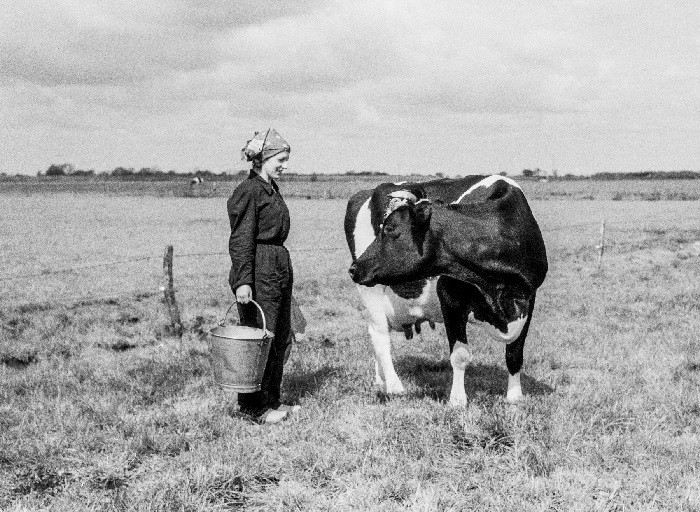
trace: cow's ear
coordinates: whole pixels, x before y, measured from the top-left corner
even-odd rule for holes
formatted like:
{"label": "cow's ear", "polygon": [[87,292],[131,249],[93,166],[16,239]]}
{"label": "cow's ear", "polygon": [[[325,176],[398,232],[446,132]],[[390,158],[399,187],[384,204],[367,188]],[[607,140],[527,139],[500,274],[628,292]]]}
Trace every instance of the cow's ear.
{"label": "cow's ear", "polygon": [[416,220],[417,224],[421,226],[425,226],[429,223],[432,213],[432,205],[430,201],[426,199],[423,199],[416,202],[415,206]]}

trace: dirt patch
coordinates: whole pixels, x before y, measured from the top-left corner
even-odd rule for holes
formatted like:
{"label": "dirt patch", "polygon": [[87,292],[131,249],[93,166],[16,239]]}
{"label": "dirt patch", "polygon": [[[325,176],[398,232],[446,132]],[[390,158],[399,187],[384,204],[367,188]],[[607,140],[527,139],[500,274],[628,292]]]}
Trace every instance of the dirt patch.
{"label": "dirt patch", "polygon": [[6,355],[0,356],[0,363],[4,364],[4,365],[14,369],[23,370],[32,364],[37,363],[37,358],[35,354],[26,354],[22,355]]}
{"label": "dirt patch", "polygon": [[112,350],[116,352],[124,352],[132,349],[137,348],[137,345],[129,342],[125,340],[120,340],[116,342],[109,344],[106,343],[98,344],[99,347],[105,349]]}
{"label": "dirt patch", "polygon": [[27,495],[33,492],[53,494],[66,483],[71,474],[61,471],[56,471],[41,464],[31,468],[27,468],[21,471],[16,475],[19,481],[12,489],[12,493],[19,495]]}

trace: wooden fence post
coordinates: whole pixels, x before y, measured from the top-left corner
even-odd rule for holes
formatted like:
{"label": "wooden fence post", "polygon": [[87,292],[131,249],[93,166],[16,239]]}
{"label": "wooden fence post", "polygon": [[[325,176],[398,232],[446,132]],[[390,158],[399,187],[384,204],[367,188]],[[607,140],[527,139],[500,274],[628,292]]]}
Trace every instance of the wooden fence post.
{"label": "wooden fence post", "polygon": [[602,265],[602,261],[604,253],[605,243],[605,226],[606,222],[603,220],[600,227],[600,242],[598,247],[599,249],[598,265],[598,269],[600,269]]}
{"label": "wooden fence post", "polygon": [[166,245],[163,263],[164,283],[163,287],[165,303],[170,317],[170,330],[181,339],[183,332],[183,328],[179,310],[176,300],[173,285],[173,276],[172,272],[173,260],[173,245]]}

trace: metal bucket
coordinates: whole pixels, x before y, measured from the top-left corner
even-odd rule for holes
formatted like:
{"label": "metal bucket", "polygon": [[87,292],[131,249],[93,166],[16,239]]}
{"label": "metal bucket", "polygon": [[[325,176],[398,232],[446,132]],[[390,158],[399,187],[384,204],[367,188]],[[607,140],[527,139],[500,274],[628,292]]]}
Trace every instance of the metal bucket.
{"label": "metal bucket", "polygon": [[215,380],[222,389],[242,393],[249,393],[261,390],[261,383],[266,365],[271,343],[274,335],[266,330],[266,320],[263,310],[257,302],[252,301],[261,313],[263,325],[263,329],[237,325],[225,325],[225,321],[235,302],[229,307],[223,319],[219,322],[219,326],[210,331],[210,351]]}

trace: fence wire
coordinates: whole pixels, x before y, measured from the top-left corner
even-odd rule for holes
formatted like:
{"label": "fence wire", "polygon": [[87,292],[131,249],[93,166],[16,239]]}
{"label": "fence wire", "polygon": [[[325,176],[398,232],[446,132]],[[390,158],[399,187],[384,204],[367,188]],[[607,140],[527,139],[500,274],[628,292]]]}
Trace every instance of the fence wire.
{"label": "fence wire", "polygon": [[[85,270],[122,265],[136,262],[160,259],[164,256],[140,256],[121,260],[106,262],[97,262],[81,265],[56,269],[47,269],[34,273],[4,276],[0,276],[0,281],[8,281],[41,277],[52,275],[79,272]],[[332,252],[349,250],[344,246],[340,247],[323,247],[289,248],[289,252]],[[601,225],[598,221],[589,222],[555,227],[541,230],[543,233]],[[228,252],[220,251],[216,252],[199,252],[179,254],[175,253],[173,258],[184,258],[228,255]]]}
{"label": "fence wire", "polygon": [[[57,269],[46,269],[39,272],[27,274],[4,276],[0,276],[0,281],[6,281],[31,278],[57,274],[70,273],[78,272],[84,270],[121,265],[129,263],[158,259],[162,259],[162,256],[142,256],[121,260],[108,262],[94,263]],[[347,250],[346,247],[323,247],[319,248],[289,248],[290,252],[310,252],[314,251],[321,252],[329,252],[343,250]],[[174,258],[184,258],[228,255],[228,252],[199,252],[195,253],[174,254]]]}

